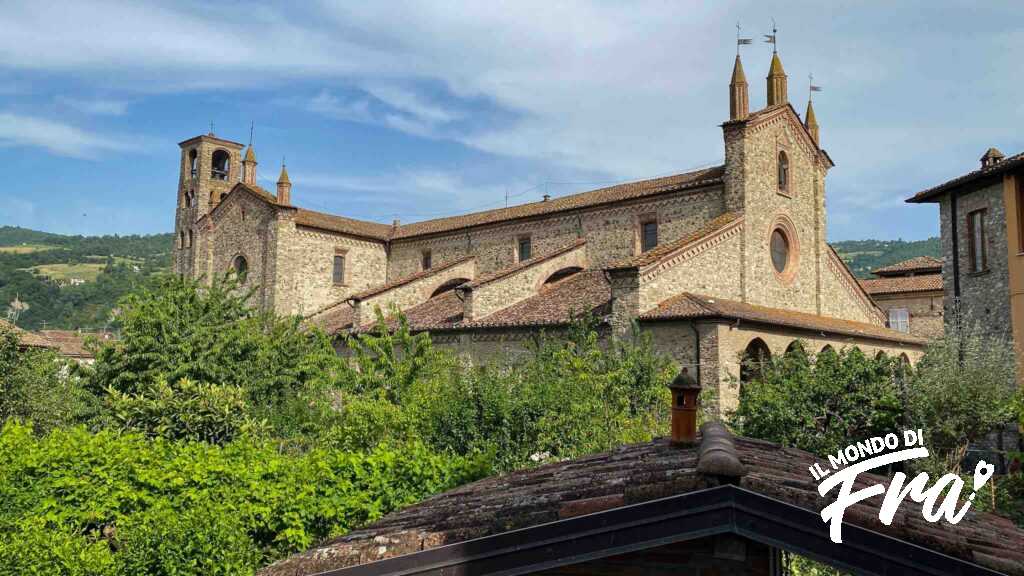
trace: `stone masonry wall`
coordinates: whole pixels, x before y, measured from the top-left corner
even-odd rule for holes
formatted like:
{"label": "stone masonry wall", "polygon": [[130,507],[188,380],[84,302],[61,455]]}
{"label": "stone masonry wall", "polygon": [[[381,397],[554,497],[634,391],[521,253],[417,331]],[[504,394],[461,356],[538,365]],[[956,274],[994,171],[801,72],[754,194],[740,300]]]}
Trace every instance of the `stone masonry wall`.
{"label": "stone masonry wall", "polygon": [[241,287],[246,290],[255,289],[252,305],[263,306],[267,303],[273,279],[268,273],[267,260],[273,256],[268,247],[267,230],[275,218],[274,209],[263,202],[246,193],[236,193],[228,198],[210,218],[212,228],[208,234],[210,264],[217,278],[232,270],[233,261],[240,256],[246,260],[247,270]]}
{"label": "stone masonry wall", "polygon": [[566,268],[577,267],[584,269],[588,267],[586,245],[582,244],[558,255],[535,263],[520,269],[506,276],[478,285],[474,284],[470,286],[471,296],[465,299],[465,308],[464,317],[468,320],[478,320],[537,294],[543,282],[556,272]]}
{"label": "stone masonry wall", "polygon": [[474,259],[469,259],[463,262],[421,277],[396,287],[361,300],[355,307],[353,321],[355,325],[363,325],[374,320],[375,314],[374,310],[378,307],[386,313],[393,304],[401,309],[410,308],[426,301],[441,286],[451,281],[472,279],[476,274],[476,267]]}
{"label": "stone masonry wall", "polygon": [[[292,314],[309,314],[372,287],[385,283],[387,256],[383,243],[333,232],[299,226],[294,226],[289,236],[287,256],[279,259],[280,274],[296,278],[293,292],[295,300],[292,304]],[[334,255],[343,255],[345,259],[343,283],[335,284],[333,280]]]}
{"label": "stone masonry wall", "polygon": [[539,256],[567,245],[581,237],[587,240],[587,257],[592,267],[598,268],[639,253],[639,227],[641,222],[653,217],[659,224],[659,243],[670,242],[692,232],[711,219],[722,213],[723,205],[720,186],[668,194],[651,199],[552,215],[527,221],[513,222],[444,234],[437,236],[394,241],[389,264],[389,279],[407,276],[420,270],[422,251],[430,249],[434,266],[473,254],[477,258],[478,274],[484,275],[516,265],[518,240],[525,235],[531,238],[533,256]]}
{"label": "stone masonry wall", "polygon": [[[999,181],[979,190],[957,196],[961,309],[966,326],[980,325],[988,334],[1010,337],[1011,315],[1009,293],[1008,253],[1006,233],[1006,217],[1003,193],[1003,182]],[[952,233],[950,195],[946,194],[940,202],[940,223],[944,258],[943,277],[947,308],[945,316],[948,323],[954,316],[948,308],[954,299]],[[968,214],[977,209],[986,209],[985,226],[988,270],[977,273],[970,272],[968,229]]]}
{"label": "stone masonry wall", "polygon": [[887,318],[889,309],[907,309],[910,317],[909,324],[910,333],[916,336],[931,339],[941,338],[944,332],[944,316],[943,312],[944,302],[943,293],[938,292],[910,295],[875,295],[873,298]]}
{"label": "stone masonry wall", "polygon": [[639,279],[639,313],[644,313],[658,306],[662,301],[684,292],[715,296],[728,299],[739,300],[742,296],[741,284],[743,223],[705,240],[674,256],[668,257],[661,263],[641,272]]}

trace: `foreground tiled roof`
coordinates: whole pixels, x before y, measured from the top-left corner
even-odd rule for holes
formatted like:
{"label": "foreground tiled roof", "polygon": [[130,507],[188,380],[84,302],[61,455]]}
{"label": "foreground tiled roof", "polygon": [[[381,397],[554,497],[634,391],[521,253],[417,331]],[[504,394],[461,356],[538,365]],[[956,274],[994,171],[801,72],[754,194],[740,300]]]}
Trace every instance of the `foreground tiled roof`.
{"label": "foreground tiled roof", "polygon": [[[264,568],[259,572],[265,576],[298,576],[371,562],[574,517],[638,504],[718,486],[722,467],[705,466],[700,446],[672,447],[665,438],[621,447],[611,451],[487,478],[455,489],[389,515],[371,525]],[[1014,575],[1024,574],[1024,532],[1007,519],[971,510],[957,525],[928,523],[923,517],[920,506],[909,499],[902,504],[889,527],[878,520],[881,495],[850,506],[844,514],[844,522],[960,559]],[[729,474],[740,488],[817,514],[836,496],[833,490],[828,500],[817,493],[817,486],[806,470],[821,458],[810,453],[763,441],[733,437],[726,451],[739,461],[737,472]],[[852,489],[856,491],[888,480],[879,476],[860,474]]]}
{"label": "foreground tiled roof", "polygon": [[720,298],[684,293],[666,300],[653,310],[641,315],[641,320],[658,320],[704,318],[722,318],[777,325],[836,334],[898,342],[907,344],[924,345],[926,340],[877,325],[846,320],[813,314],[749,304]]}
{"label": "foreground tiled roof", "polygon": [[659,245],[649,251],[623,259],[608,266],[608,270],[639,268],[655,263],[675,251],[729,226],[735,223],[743,217],[740,213],[726,212],[709,221],[690,234],[686,235],[675,241]]}
{"label": "foreground tiled roof", "polygon": [[668,192],[692,189],[720,183],[724,172],[724,165],[675,175],[623,184],[539,202],[402,225],[392,237],[396,239],[451,231],[469,227],[549,214],[649,196]]}
{"label": "foreground tiled roof", "polygon": [[919,256],[891,265],[873,270],[872,272],[877,275],[900,275],[919,272],[941,272],[943,261],[940,259],[928,256]]}
{"label": "foreground tiled roof", "polygon": [[75,358],[92,358],[94,354],[86,348],[86,339],[92,336],[101,342],[113,340],[113,334],[109,333],[93,333],[65,330],[41,330],[40,334],[56,347],[62,355]]}
{"label": "foreground tiled roof", "polygon": [[898,276],[859,280],[865,291],[872,295],[895,294],[941,291],[943,290],[943,280],[941,274],[923,274],[912,276]]}
{"label": "foreground tiled roof", "polygon": [[917,193],[905,201],[909,203],[936,202],[938,197],[949,190],[1009,171],[1024,167],[1024,152],[1009,157],[991,166],[983,167],[947,181],[943,183]]}
{"label": "foreground tiled roof", "polygon": [[352,307],[348,303],[343,301],[332,305],[315,313],[308,316],[305,321],[306,324],[318,327],[328,334],[334,334],[351,328],[353,321],[354,312]]}

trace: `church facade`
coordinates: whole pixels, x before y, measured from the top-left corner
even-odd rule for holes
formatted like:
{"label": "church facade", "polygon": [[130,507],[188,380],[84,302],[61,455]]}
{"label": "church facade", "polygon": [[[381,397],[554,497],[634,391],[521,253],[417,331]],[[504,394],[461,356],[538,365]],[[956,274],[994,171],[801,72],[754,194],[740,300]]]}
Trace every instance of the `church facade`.
{"label": "church facade", "polygon": [[925,340],[887,328],[882,313],[826,241],[826,177],[834,163],[819,144],[819,128],[810,100],[803,119],[788,101],[787,79],[778,54],[773,54],[768,76],[768,100],[764,109],[749,111],[747,81],[738,55],[730,84],[730,118],[722,124],[725,160],[720,166],[505,208],[407,224],[370,222],[302,209],[293,202],[288,174],[283,166],[275,194],[257,186],[253,148],[208,134],[182,142],[174,266],[178,273],[208,280],[235,270],[255,292],[256,305],[283,314],[299,315],[339,336],[367,329],[375,319],[374,309],[401,308],[415,331],[430,331],[434,341],[475,359],[518,349],[541,330],[558,331],[580,314],[592,313],[609,336],[627,336],[635,325],[652,335],[655,346],[689,369],[705,387],[716,388],[723,407],[735,406],[740,382],[747,377],[744,358],[756,361],[801,345],[813,353],[855,345],[867,354],[885,353],[916,362]]}

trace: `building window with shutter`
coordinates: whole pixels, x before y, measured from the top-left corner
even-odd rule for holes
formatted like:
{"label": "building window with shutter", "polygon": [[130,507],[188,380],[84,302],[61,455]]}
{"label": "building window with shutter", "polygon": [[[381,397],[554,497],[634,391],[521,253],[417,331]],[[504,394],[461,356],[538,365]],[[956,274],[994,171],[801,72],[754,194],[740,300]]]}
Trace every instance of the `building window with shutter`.
{"label": "building window with shutter", "polygon": [[646,252],[654,248],[658,245],[658,223],[655,221],[648,221],[641,224],[641,251]]}
{"label": "building window with shutter", "polygon": [[518,261],[521,262],[530,259],[532,255],[532,247],[531,238],[528,236],[518,238]]}
{"label": "building window with shutter", "polygon": [[986,209],[969,212],[967,219],[969,268],[970,272],[982,272],[987,270],[987,237],[985,227],[985,223]]}
{"label": "building window with shutter", "polygon": [[894,308],[889,310],[889,327],[894,330],[906,333],[908,333],[910,329],[909,324],[909,310],[902,308]]}
{"label": "building window with shutter", "polygon": [[335,254],[333,260],[333,273],[332,278],[335,285],[345,285],[345,254]]}
{"label": "building window with shutter", "polygon": [[432,254],[430,250],[424,250],[421,255],[421,266],[424,271],[431,269],[432,265]]}

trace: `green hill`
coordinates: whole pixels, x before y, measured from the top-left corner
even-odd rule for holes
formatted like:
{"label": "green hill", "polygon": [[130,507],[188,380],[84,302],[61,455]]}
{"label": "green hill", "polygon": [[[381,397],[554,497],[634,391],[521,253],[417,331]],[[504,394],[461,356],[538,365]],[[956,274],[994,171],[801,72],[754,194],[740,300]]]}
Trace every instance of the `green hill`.
{"label": "green hill", "polygon": [[4,225],[0,230],[0,317],[13,317],[17,311],[17,324],[25,329],[57,328],[90,330],[104,328],[109,322],[112,309],[119,298],[158,272],[169,270],[173,234],[141,235],[73,236],[48,233]]}
{"label": "green hill", "polygon": [[869,271],[919,256],[930,256],[938,258],[942,257],[941,243],[937,236],[926,240],[912,241],[894,240],[890,241],[868,240],[859,240],[836,242],[831,244],[848,265],[856,276],[863,278],[872,276]]}

